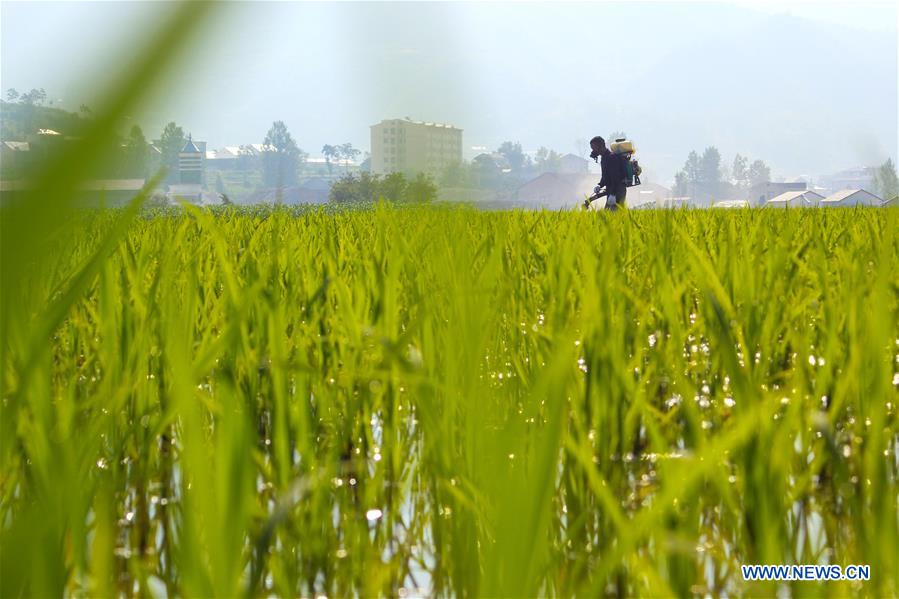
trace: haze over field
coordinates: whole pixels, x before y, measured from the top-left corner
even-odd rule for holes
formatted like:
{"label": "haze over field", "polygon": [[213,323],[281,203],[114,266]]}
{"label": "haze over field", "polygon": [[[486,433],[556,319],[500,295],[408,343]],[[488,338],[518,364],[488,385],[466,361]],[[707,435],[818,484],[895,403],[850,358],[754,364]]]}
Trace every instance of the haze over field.
{"label": "haze over field", "polygon": [[[588,137],[622,129],[637,141],[642,162],[652,179],[669,183],[690,150],[717,145],[727,164],[736,152],[768,161],[774,176],[815,175],[857,165],[876,165],[897,152],[897,9],[894,3],[796,3],[789,6],[701,3],[506,4],[444,3],[244,3],[228,5],[199,39],[163,95],[154,97],[139,121],[151,136],[173,119],[212,147],[259,142],[274,119],[284,120],[302,148],[311,152],[338,139],[368,150],[370,124],[396,117],[449,122],[464,129],[464,145],[494,148],[506,139],[520,141],[527,152],[544,145],[563,152],[585,153]],[[64,107],[75,109],[97,92],[96,80],[110,73],[110,58],[119,56],[171,7],[154,3],[2,3],[2,88],[43,88]]]}

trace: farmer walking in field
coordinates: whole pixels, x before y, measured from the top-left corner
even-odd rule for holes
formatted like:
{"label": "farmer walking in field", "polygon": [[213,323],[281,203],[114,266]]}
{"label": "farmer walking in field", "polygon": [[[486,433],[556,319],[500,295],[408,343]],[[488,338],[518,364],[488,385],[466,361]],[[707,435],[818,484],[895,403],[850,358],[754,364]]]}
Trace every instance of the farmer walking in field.
{"label": "farmer walking in field", "polygon": [[606,145],[605,140],[599,136],[590,139],[591,155],[595,162],[599,157],[602,172],[601,179],[598,185],[594,190],[594,195],[585,200],[584,206],[587,210],[593,201],[603,196],[607,197],[605,208],[611,210],[616,210],[620,206],[624,206],[627,188],[625,180],[626,174],[623,162],[619,156],[611,152]]}

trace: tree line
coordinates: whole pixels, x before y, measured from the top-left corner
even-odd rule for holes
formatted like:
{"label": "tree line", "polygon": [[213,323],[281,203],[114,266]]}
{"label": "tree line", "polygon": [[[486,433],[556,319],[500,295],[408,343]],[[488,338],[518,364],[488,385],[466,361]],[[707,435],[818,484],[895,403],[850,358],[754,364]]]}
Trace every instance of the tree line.
{"label": "tree line", "polygon": [[757,159],[753,160],[740,154],[736,155],[730,168],[723,165],[721,155],[716,147],[710,146],[705,149],[701,155],[694,150],[690,152],[682,169],[676,173],[673,193],[677,196],[688,196],[699,202],[733,196],[747,190],[753,186],[770,180],[771,176],[770,168],[763,160]]}
{"label": "tree line", "polygon": [[[134,124],[114,141],[108,158],[101,171],[90,176],[125,178],[147,178],[159,168],[167,168],[165,183],[171,184],[179,181],[179,155],[188,140],[183,127],[174,122],[168,122],[164,127],[157,141],[150,143],[140,125]],[[33,140],[39,127],[52,129],[63,134],[56,140],[44,139],[43,143],[50,145],[71,136],[77,137],[91,115],[90,109],[83,104],[77,114],[54,107],[43,88],[21,93],[14,89],[8,89],[3,103],[2,136],[4,140]],[[258,174],[263,187],[287,187],[296,185],[308,156],[298,145],[283,121],[275,121],[265,135],[260,153],[247,144],[239,147],[238,168],[246,174]],[[344,170],[348,171],[350,161],[355,160],[362,152],[349,143],[323,145],[322,152],[327,162],[329,174],[333,174],[333,163],[343,162]],[[4,176],[22,176],[20,172],[4,164]],[[41,144],[33,144],[34,156],[42,152]]]}
{"label": "tree line", "polygon": [[[683,167],[676,175],[673,193],[678,196],[688,196],[699,202],[741,195],[755,185],[771,181],[771,170],[765,162],[759,159],[752,160],[740,154],[736,155],[730,168],[723,166],[721,156],[717,149],[713,146],[705,149],[701,156],[695,151],[691,151]],[[890,199],[899,194],[899,184],[893,159],[889,158],[884,163],[874,169],[870,190],[884,199]]]}
{"label": "tree line", "polygon": [[[245,174],[255,171],[260,173],[263,186],[268,188],[281,187],[289,187],[297,185],[303,167],[309,155],[300,148],[284,122],[279,120],[274,122],[264,137],[261,152],[257,152],[249,145],[240,145],[238,157],[238,168]],[[172,122],[167,125],[160,138],[159,146],[162,156],[162,162],[169,167],[170,172],[177,172],[178,155],[185,142],[183,129]],[[345,168],[348,168],[348,161],[353,160],[362,153],[348,142],[338,145],[324,145],[322,151],[331,174],[333,160],[344,160]]]}
{"label": "tree line", "polygon": [[333,184],[329,193],[329,201],[340,204],[362,203],[373,202],[383,199],[397,203],[412,204],[429,203],[437,199],[437,187],[432,179],[423,173],[419,173],[410,179],[402,173],[396,172],[382,176],[363,171],[359,175],[349,174],[340,179]]}

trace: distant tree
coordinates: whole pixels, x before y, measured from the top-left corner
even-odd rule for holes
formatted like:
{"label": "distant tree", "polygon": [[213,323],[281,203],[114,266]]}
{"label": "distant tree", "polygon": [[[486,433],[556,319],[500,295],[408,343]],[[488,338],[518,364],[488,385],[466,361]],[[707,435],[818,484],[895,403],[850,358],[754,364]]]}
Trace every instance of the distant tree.
{"label": "distant tree", "polygon": [[[373,175],[369,172],[363,172],[358,176],[356,187],[358,197],[364,201],[372,201],[377,200],[381,183],[381,179],[379,175]],[[348,177],[353,177],[353,175],[348,175]]]}
{"label": "distant tree", "polygon": [[733,181],[738,187],[745,186],[745,185],[749,178],[748,167],[748,159],[738,154],[735,155],[731,171],[731,177]]}
{"label": "distant tree", "polygon": [[705,149],[701,158],[700,173],[700,182],[704,193],[712,197],[716,197],[720,194],[721,182],[721,159],[720,152],[713,146]]}
{"label": "distant tree", "polygon": [[[10,103],[17,103],[22,105],[22,109],[13,113],[13,117],[3,117],[3,136],[13,133],[17,136],[35,133],[37,129],[35,122],[37,115],[36,107],[42,105],[47,98],[44,88],[36,89],[21,94],[13,88],[9,88],[6,93],[7,99]],[[41,123],[42,128],[49,125]]]}
{"label": "distant tree", "polygon": [[407,182],[405,177],[402,173],[394,172],[386,175],[381,181],[379,189],[379,195],[385,199],[398,203],[404,201],[406,194]]}
{"label": "distant tree", "polygon": [[876,192],[885,200],[889,200],[899,194],[899,178],[897,178],[897,173],[896,168],[891,158],[889,158],[884,163],[875,170],[874,177],[874,184]]}
{"label": "distant tree", "polygon": [[689,195],[690,191],[690,183],[686,174],[684,171],[678,171],[675,176],[675,185],[674,187],[675,195],[679,197],[684,197]]}
{"label": "distant tree", "polygon": [[466,163],[455,161],[448,164],[441,175],[440,184],[446,187],[465,187],[471,185],[473,181],[471,174],[470,168]]}
{"label": "distant tree", "polygon": [[[357,199],[356,194],[358,186],[358,179],[353,175],[349,175],[334,182],[331,186],[329,192],[329,201],[333,203],[344,204],[352,202]],[[369,173],[361,173],[360,176],[365,175],[369,175]]]}
{"label": "distant tree", "polygon": [[283,121],[275,121],[264,139],[264,149],[262,157],[263,163],[263,182],[266,187],[286,187],[296,185],[298,169],[301,158],[301,152]]}
{"label": "distant tree", "polygon": [[488,154],[482,154],[475,157],[472,161],[470,170],[473,181],[476,187],[487,188],[496,188],[501,184],[502,178],[502,173],[500,168],[492,156]]}
{"label": "distant tree", "polygon": [[752,186],[770,181],[771,178],[770,169],[763,161],[757,159],[750,164],[748,175],[749,185]]}
{"label": "distant tree", "polygon": [[327,144],[323,146],[321,151],[323,156],[325,157],[326,162],[329,173],[329,175],[333,175],[332,168],[332,160],[339,158],[341,154],[340,148],[337,146]]}
{"label": "distant tree", "polygon": [[695,151],[691,151],[688,156],[683,171],[689,184],[692,186],[696,186],[701,181],[701,162],[699,156]]}
{"label": "distant tree", "polygon": [[437,187],[429,176],[419,172],[414,179],[408,183],[404,196],[404,200],[408,203],[430,203],[437,199]]}
{"label": "distant tree", "polygon": [[682,196],[695,196],[701,179],[701,173],[702,165],[699,156],[695,151],[691,151],[688,156],[683,168],[675,176],[677,195]]}
{"label": "distant tree", "polygon": [[348,174],[348,166],[350,161],[354,161],[356,157],[357,157],[361,154],[360,150],[354,148],[351,143],[344,143],[338,147],[340,157],[344,158],[345,170]]}
{"label": "distant tree", "polygon": [[171,183],[177,181],[179,176],[178,163],[180,151],[185,146],[185,138],[183,129],[174,122],[169,122],[165,127],[160,138],[161,164],[168,169],[166,180]]}
{"label": "distant tree", "polygon": [[146,178],[148,174],[149,164],[149,146],[139,125],[133,125],[126,140],[124,148],[124,175],[128,177],[141,178]]}
{"label": "distant tree", "polygon": [[509,163],[510,168],[514,172],[521,171],[524,167],[528,165],[530,161],[529,157],[525,155],[519,142],[506,141],[501,144],[497,150],[498,153],[504,156]]}
{"label": "distant tree", "polygon": [[560,166],[561,155],[556,152],[545,147],[541,146],[537,151],[535,157],[536,165],[541,172],[551,172],[557,170]]}
{"label": "distant tree", "polygon": [[675,175],[675,188],[678,195],[685,196],[690,196],[696,199],[709,199],[719,196],[725,191],[723,179],[725,175],[721,166],[721,159],[720,152],[714,147],[707,147],[701,156],[695,151],[690,152],[682,170]]}
{"label": "distant tree", "polygon": [[34,89],[19,96],[20,101],[24,104],[31,106],[39,106],[43,104],[47,96],[44,88]]}
{"label": "distant tree", "polygon": [[358,177],[352,174],[347,175],[334,182],[329,192],[329,201],[334,203],[343,204],[376,201],[381,193],[381,180],[379,176],[366,172],[361,172]]}

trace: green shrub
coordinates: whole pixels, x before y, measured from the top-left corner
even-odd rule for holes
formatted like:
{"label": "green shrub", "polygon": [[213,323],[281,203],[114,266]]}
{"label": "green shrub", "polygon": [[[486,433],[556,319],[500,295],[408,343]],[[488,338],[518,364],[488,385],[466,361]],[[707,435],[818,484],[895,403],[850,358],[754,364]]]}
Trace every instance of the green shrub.
{"label": "green shrub", "polygon": [[419,173],[412,180],[408,180],[402,173],[391,173],[385,176],[373,175],[367,172],[363,172],[358,175],[352,174],[344,176],[333,184],[329,193],[329,198],[331,202],[339,204],[374,202],[384,199],[399,204],[420,204],[433,202],[437,196],[437,187],[429,176]]}

